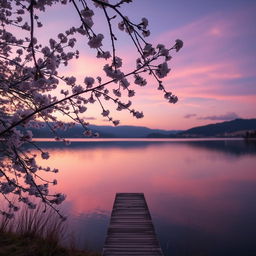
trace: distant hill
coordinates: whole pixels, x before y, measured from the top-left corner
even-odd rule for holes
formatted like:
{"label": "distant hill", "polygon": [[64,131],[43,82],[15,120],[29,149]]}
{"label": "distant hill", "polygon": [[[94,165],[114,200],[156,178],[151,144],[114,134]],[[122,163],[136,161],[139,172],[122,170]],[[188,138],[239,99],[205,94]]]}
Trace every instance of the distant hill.
{"label": "distant hill", "polygon": [[[235,119],[235,120],[201,126],[195,127],[184,131],[178,130],[173,130],[151,129],[146,127],[138,126],[102,126],[90,125],[87,127],[94,132],[98,132],[101,138],[186,138],[209,137],[244,137],[247,131],[256,131],[256,119]],[[84,130],[80,125],[77,125],[65,131],[61,130],[57,130],[58,136],[66,138],[86,138],[83,134]],[[35,138],[50,138],[55,137],[47,126],[39,129],[35,129],[31,128]]]}
{"label": "distant hill", "polygon": [[174,130],[170,130],[154,129],[149,128],[140,126],[119,126],[115,127],[111,126],[98,126],[92,125],[88,127],[93,130],[103,134],[104,133],[111,134],[115,137],[122,138],[144,138],[148,136],[149,134],[154,133],[171,134],[175,134],[181,131]]}
{"label": "distant hill", "polygon": [[218,123],[202,126],[196,127],[180,132],[176,134],[170,134],[167,136],[162,133],[155,133],[149,134],[148,138],[149,137],[155,137],[160,138],[158,137],[180,138],[187,138],[208,137],[241,137],[245,136],[246,132],[256,130],[256,119],[235,119],[235,120]]}
{"label": "distant hill", "polygon": [[204,125],[206,126],[195,127],[177,134],[178,136],[187,137],[203,137],[201,136],[210,137],[240,137],[244,135],[245,135],[246,131],[252,130],[256,130],[256,119],[234,119],[236,120],[228,121],[214,124]]}
{"label": "distant hill", "polygon": [[[145,138],[149,136],[147,135],[154,133],[158,133],[166,135],[173,134],[180,132],[180,130],[176,131],[177,130],[171,130],[151,129],[146,127],[136,126],[116,126],[118,127],[110,126],[103,126],[89,125],[88,128],[94,132],[98,132],[101,138]],[[77,125],[65,131],[61,130],[57,130],[57,132],[58,136],[68,138],[86,138],[83,134],[84,130],[83,129],[80,125]],[[48,127],[43,127],[45,128],[35,129],[31,129],[35,138],[49,138],[54,137],[52,133]]]}

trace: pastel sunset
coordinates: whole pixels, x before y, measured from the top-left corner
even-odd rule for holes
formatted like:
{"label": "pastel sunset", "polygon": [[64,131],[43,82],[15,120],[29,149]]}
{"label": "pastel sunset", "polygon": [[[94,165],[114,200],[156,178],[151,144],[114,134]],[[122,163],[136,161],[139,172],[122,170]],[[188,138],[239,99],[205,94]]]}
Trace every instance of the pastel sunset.
{"label": "pastel sunset", "polygon": [[256,218],[256,171],[256,0],[14,0],[0,0],[0,237],[0,255],[16,256],[29,255],[77,256],[196,256],[255,256]]}
{"label": "pastel sunset", "polygon": [[[255,70],[256,64],[255,52],[256,48],[256,32],[255,28],[256,20],[255,14],[256,10],[256,3],[252,1],[205,1],[189,1],[189,9],[186,1],[157,1],[157,5],[154,1],[142,0],[144,1],[134,1],[133,5],[127,7],[126,13],[132,17],[149,17],[151,34],[148,41],[156,44],[161,42],[171,47],[177,38],[184,40],[184,46],[180,52],[174,54],[171,64],[171,71],[163,81],[167,88],[180,98],[177,104],[169,104],[163,99],[163,95],[157,90],[157,86],[153,80],[146,87],[137,89],[136,96],[133,100],[133,106],[137,109],[143,111],[145,116],[142,120],[136,120],[127,113],[112,113],[115,117],[120,119],[122,125],[136,125],[167,129],[186,129],[196,126],[239,118],[255,118],[256,96],[256,74]],[[94,51],[89,51],[80,41],[79,45],[81,56],[78,62],[74,61],[64,72],[69,75],[74,74],[82,80],[87,75],[95,76],[102,75],[102,67],[105,63],[94,58]],[[127,70],[134,68],[134,59],[137,53],[125,36],[121,34],[117,42],[119,55],[123,58]],[[49,26],[58,24],[58,29],[65,28],[65,15],[58,14],[58,11],[53,8]],[[95,117],[92,123],[105,125],[97,107],[93,106],[85,115]],[[104,33],[104,29],[98,25],[98,30]],[[78,17],[74,16],[72,22]]]}

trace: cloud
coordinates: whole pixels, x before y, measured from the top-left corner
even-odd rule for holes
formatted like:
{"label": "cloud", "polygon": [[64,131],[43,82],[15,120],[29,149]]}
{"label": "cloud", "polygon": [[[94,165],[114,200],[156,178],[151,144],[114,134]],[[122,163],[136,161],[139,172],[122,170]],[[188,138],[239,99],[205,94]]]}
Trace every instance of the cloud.
{"label": "cloud", "polygon": [[197,114],[188,114],[184,116],[184,118],[189,119],[189,118],[197,116]]}
{"label": "cloud", "polygon": [[94,117],[85,117],[82,119],[89,120],[96,120],[96,118]]}
{"label": "cloud", "polygon": [[217,120],[226,121],[233,120],[239,118],[240,118],[236,113],[232,112],[228,112],[228,113],[221,115],[217,116],[217,115],[202,117],[198,117],[199,120]]}
{"label": "cloud", "polygon": [[191,96],[197,95],[198,91],[203,95],[210,95],[214,98],[224,95],[228,98],[234,95],[253,95],[256,97],[255,87],[253,85],[255,82],[255,58],[253,58],[250,49],[254,49],[256,34],[252,20],[256,9],[255,6],[249,10],[248,7],[234,11],[226,12],[224,16],[222,12],[213,13],[177,29],[173,31],[169,31],[159,37],[159,41],[169,42],[170,38],[178,37],[183,39],[185,43],[183,48],[174,59],[173,73],[171,71],[165,81],[173,86],[179,95],[182,88]]}

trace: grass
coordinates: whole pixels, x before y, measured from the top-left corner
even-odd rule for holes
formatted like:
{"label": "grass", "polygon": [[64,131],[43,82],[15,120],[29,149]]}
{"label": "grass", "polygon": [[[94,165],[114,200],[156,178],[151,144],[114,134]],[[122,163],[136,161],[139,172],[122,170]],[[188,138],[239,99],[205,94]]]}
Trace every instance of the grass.
{"label": "grass", "polygon": [[66,248],[62,246],[64,240],[67,239],[65,222],[64,222],[55,214],[53,210],[47,210],[44,214],[43,209],[43,204],[34,210],[28,210],[25,208],[21,209],[15,217],[15,220],[3,217],[0,217],[0,256],[72,256],[97,256],[100,254],[96,253],[76,250],[73,246]]}

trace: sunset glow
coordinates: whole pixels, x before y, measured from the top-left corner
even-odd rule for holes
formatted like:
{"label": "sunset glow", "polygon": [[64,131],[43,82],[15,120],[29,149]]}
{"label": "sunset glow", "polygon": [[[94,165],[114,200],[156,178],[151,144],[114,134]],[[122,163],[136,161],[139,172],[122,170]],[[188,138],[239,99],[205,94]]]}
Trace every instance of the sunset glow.
{"label": "sunset glow", "polygon": [[[127,7],[127,14],[137,16],[149,16],[152,34],[149,40],[157,43],[162,42],[171,46],[177,37],[184,40],[184,48],[173,57],[172,64],[172,71],[164,80],[166,87],[179,97],[179,103],[174,106],[166,103],[161,93],[156,90],[157,85],[153,81],[144,88],[138,88],[134,102],[134,107],[144,112],[145,116],[144,120],[136,120],[128,114],[115,113],[114,117],[120,118],[122,125],[137,125],[168,129],[185,129],[214,122],[206,116],[223,116],[228,113],[232,113],[241,118],[255,118],[256,97],[255,56],[256,34],[254,25],[256,21],[255,15],[256,5],[253,1],[243,1],[229,2],[224,4],[220,1],[215,1],[216,7],[207,2],[194,1],[189,12],[182,2],[174,1],[157,5],[152,1],[134,1],[132,6]],[[99,61],[94,58],[94,53],[83,49],[83,43],[79,42],[81,57],[78,62],[72,62],[70,66],[64,69],[64,73],[69,75],[75,74],[81,82],[85,76],[89,75],[93,76],[102,75],[101,67],[104,65],[104,61]],[[118,42],[118,51],[128,65],[126,69],[133,68],[136,51],[127,41],[126,35],[120,35]],[[58,22],[58,28],[64,28],[65,20],[63,16],[56,14],[57,10],[53,8],[51,22]],[[93,106],[86,116],[95,116],[94,124],[106,124],[99,115],[97,107]],[[216,118],[215,122],[233,119],[227,115],[225,120]],[[98,29],[104,32],[104,28],[98,25]],[[164,17],[163,22],[159,21],[159,16]],[[148,9],[141,8],[146,4]],[[192,114],[191,119],[185,117]],[[158,12],[153,14],[153,9]],[[75,16],[71,16],[75,22]]]}
{"label": "sunset glow", "polygon": [[159,255],[255,256],[256,218],[256,111],[256,0],[157,0],[1,0],[0,5],[0,237],[0,255],[9,255],[11,251],[31,255]]}

